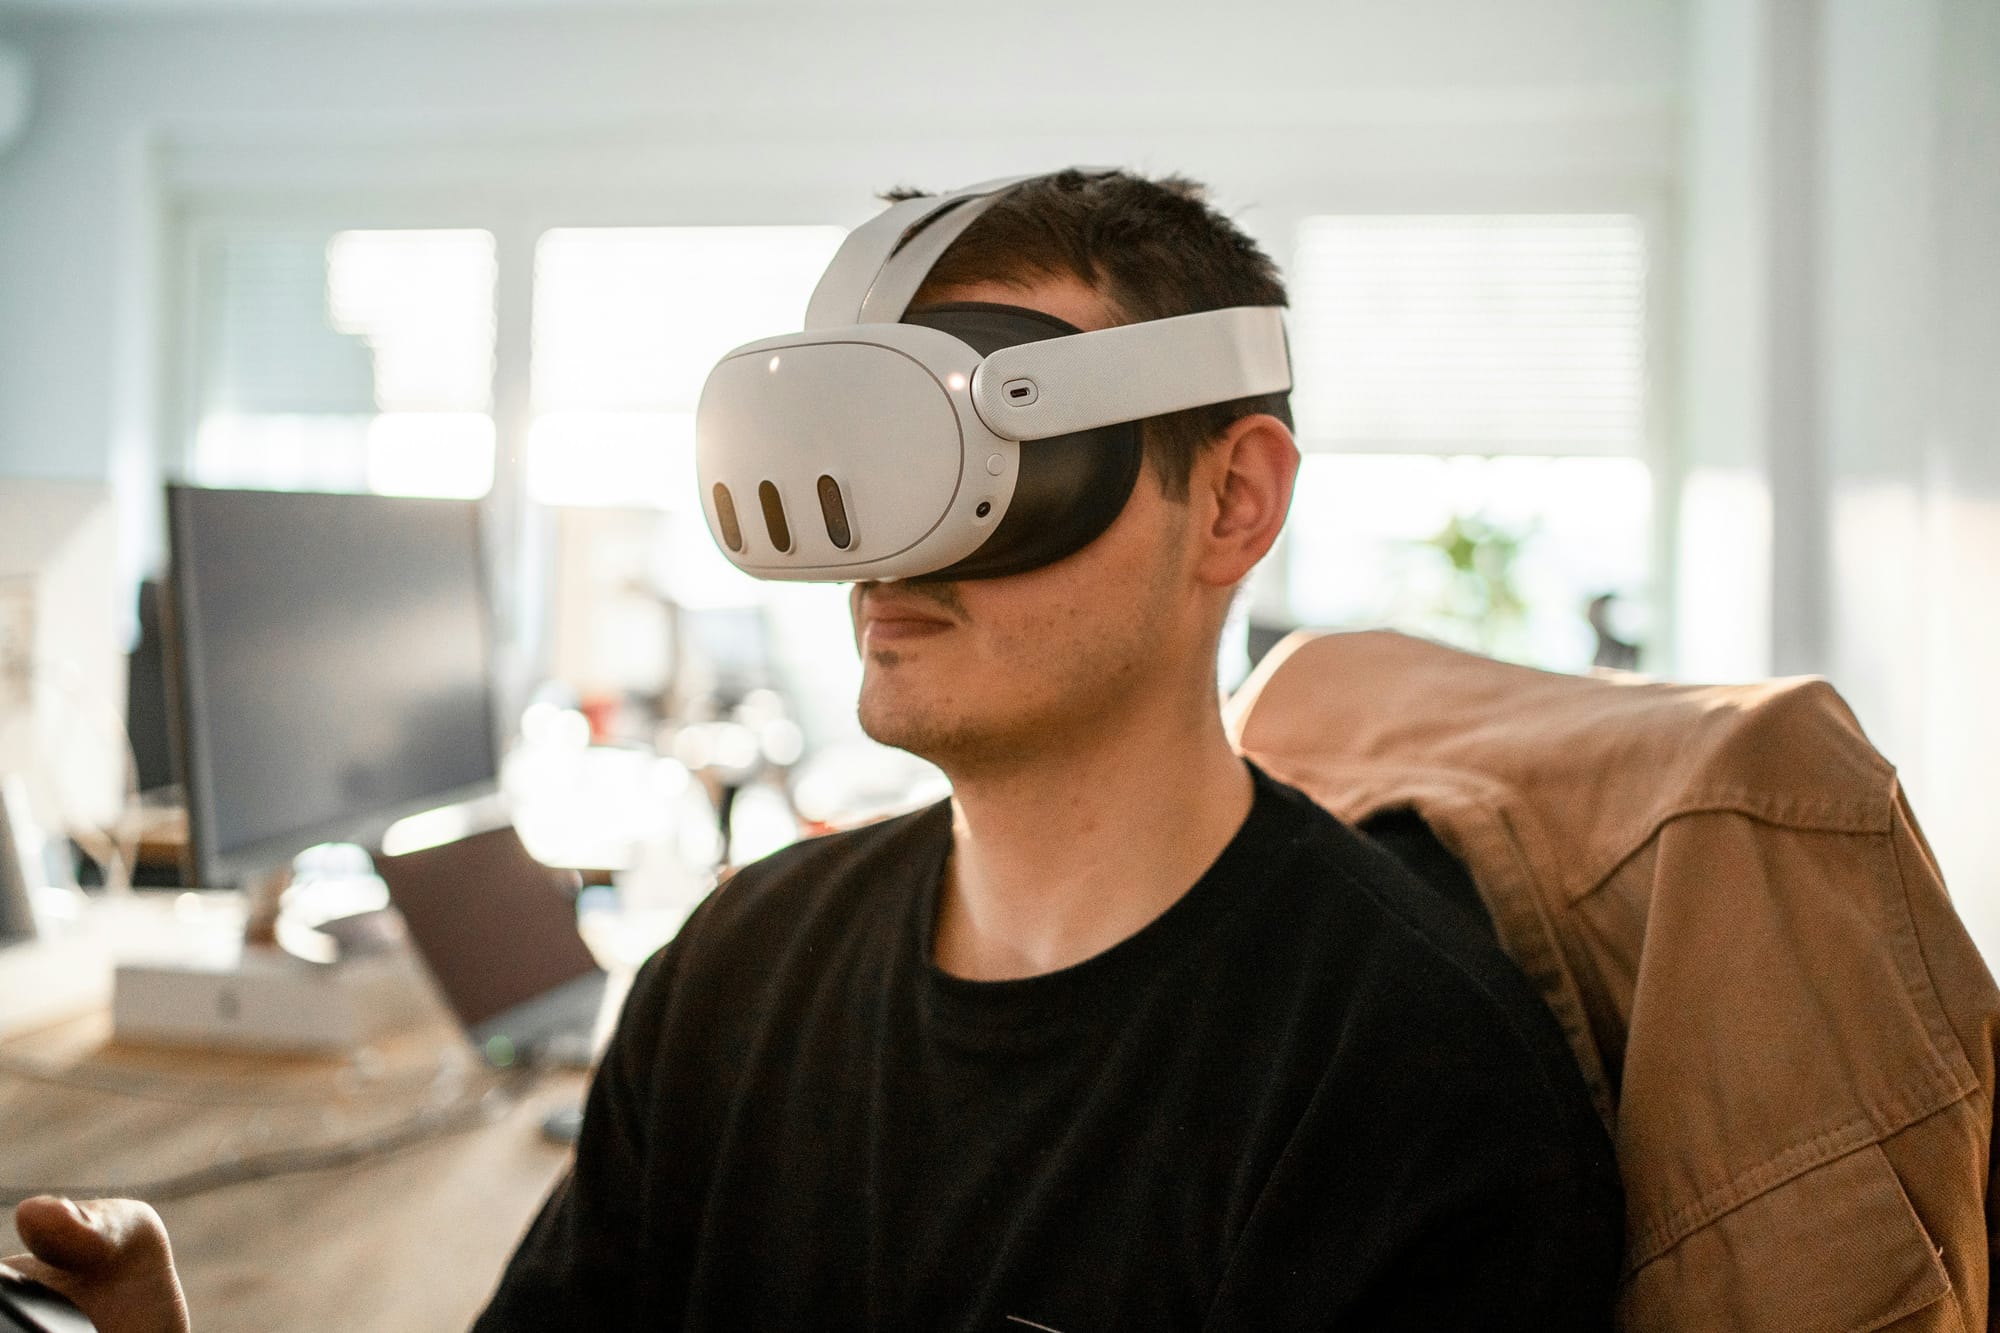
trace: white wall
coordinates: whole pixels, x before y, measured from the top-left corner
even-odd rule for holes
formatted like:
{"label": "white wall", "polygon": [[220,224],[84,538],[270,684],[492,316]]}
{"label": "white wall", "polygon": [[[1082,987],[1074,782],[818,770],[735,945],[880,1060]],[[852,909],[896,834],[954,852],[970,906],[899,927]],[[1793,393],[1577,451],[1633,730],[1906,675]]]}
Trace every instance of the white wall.
{"label": "white wall", "polygon": [[[1676,0],[1256,0],[1222,11],[1138,0],[1017,6],[680,0],[641,7],[550,1],[410,14],[389,3],[285,15],[246,5],[198,16],[108,11],[93,17],[0,17],[0,37],[29,52],[41,94],[25,138],[0,160],[0,476],[110,478],[121,509],[122,565],[129,579],[154,565],[161,546],[157,482],[186,447],[184,277],[190,240],[217,219],[286,218],[337,226],[490,226],[502,253],[495,433],[503,459],[525,440],[530,250],[541,228],[563,225],[863,220],[888,184],[947,185],[1071,162],[1132,164],[1205,178],[1283,258],[1292,220],[1308,206],[1655,207],[1675,169],[1681,14]],[[534,571],[550,536],[503,469],[487,510],[504,542],[493,572],[498,605],[525,618],[503,632],[502,681],[510,699],[533,674]]]}
{"label": "white wall", "polygon": [[1990,810],[2000,791],[2000,699],[1987,682],[2000,655],[2000,8],[1987,0],[1696,0],[1689,37],[1684,452],[1691,470],[1681,512],[1681,673],[1704,678],[1812,671],[1830,677],[1902,776],[1969,924],[1993,958],[2000,958],[2000,825]]}
{"label": "white wall", "polygon": [[1750,679],[1771,671],[1770,619],[1774,557],[1771,476],[1770,334],[1794,326],[1772,312],[1775,219],[1770,179],[1775,36],[1766,4],[1731,0],[1694,0],[1689,36],[1683,199],[1683,303],[1679,447],[1686,483],[1679,500],[1675,624],[1676,674],[1703,680]]}
{"label": "white wall", "polygon": [[1260,223],[1275,229],[1296,192],[1386,182],[1660,181],[1672,169],[1680,16],[1672,0],[1603,5],[1596,0],[1314,2],[1184,10],[1157,5],[865,8],[812,5],[494,12],[0,18],[0,31],[33,57],[40,94],[26,137],[0,165],[0,474],[114,478],[142,529],[161,435],[173,433],[171,331],[175,223],[189,208],[291,206],[393,189],[436,206],[501,196],[664,220],[861,219],[874,190],[902,180],[937,185],[1067,161],[1125,162],[1204,175],[1237,204],[1272,201]]}
{"label": "white wall", "polygon": [[1828,673],[1846,692],[1879,745],[1901,768],[1962,910],[1991,957],[2000,960],[2000,825],[1992,811],[2000,792],[2000,698],[1991,683],[2000,654],[2000,8],[1985,0],[1847,0],[1826,10],[1823,163],[1822,378],[1833,573]]}

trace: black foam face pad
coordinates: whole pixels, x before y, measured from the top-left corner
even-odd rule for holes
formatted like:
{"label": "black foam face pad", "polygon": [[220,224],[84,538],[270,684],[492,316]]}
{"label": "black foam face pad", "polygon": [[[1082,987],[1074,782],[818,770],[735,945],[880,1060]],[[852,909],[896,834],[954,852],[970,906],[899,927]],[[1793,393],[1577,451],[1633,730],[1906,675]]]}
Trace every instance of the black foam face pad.
{"label": "black foam face pad", "polygon": [[[1015,493],[1004,516],[980,547],[959,562],[911,581],[937,581],[1000,577],[1048,565],[1080,549],[1101,535],[1124,508],[1138,477],[1143,454],[1141,428],[1135,421],[1021,444]],[[1005,347],[1079,333],[1081,329],[1043,312],[1001,304],[965,302],[923,306],[907,312],[902,321],[938,329],[960,339],[985,356]]]}

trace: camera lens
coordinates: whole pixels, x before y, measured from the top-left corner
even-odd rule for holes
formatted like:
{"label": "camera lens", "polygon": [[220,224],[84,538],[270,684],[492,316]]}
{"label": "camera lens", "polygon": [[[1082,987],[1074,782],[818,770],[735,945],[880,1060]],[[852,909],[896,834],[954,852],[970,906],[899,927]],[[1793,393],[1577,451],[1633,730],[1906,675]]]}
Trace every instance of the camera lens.
{"label": "camera lens", "polygon": [[823,475],[817,481],[817,491],[828,536],[836,548],[847,551],[853,538],[841,491],[837,482],[831,476]]}
{"label": "camera lens", "polygon": [[713,488],[713,497],[717,519],[724,542],[731,551],[740,553],[743,549],[742,534],[731,494],[723,484],[717,483]]}
{"label": "camera lens", "polygon": [[767,480],[759,484],[759,497],[768,532],[775,548],[781,553],[789,553],[792,548],[792,537],[779,494],[774,484]]}

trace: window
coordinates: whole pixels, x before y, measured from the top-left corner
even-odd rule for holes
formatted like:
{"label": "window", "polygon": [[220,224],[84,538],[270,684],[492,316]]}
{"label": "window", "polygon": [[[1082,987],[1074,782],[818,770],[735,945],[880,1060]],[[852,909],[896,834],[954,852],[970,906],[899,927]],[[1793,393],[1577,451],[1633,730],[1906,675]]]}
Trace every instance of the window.
{"label": "window", "polygon": [[486,494],[494,480],[493,402],[495,257],[492,234],[476,230],[269,232],[214,238],[196,266],[205,327],[200,353],[191,472],[203,484],[288,489],[372,490],[383,493],[473,498]]}
{"label": "window", "polygon": [[1650,583],[1653,482],[1646,460],[1646,246],[1641,219],[1625,214],[1531,215],[1314,216],[1301,224],[1292,272],[1296,412],[1304,459],[1283,557],[1282,602],[1293,622],[1333,626],[1391,625],[1535,665],[1573,670],[1616,648],[1592,629],[1593,615],[1611,639],[1631,638]]}
{"label": "window", "polygon": [[1629,600],[1610,626],[1624,640],[1637,635],[1622,619],[1648,584],[1652,484],[1649,469],[1639,459],[1456,455],[1452,456],[1308,454],[1301,469],[1289,527],[1285,595],[1295,620],[1306,624],[1359,627],[1392,626],[1498,656],[1560,670],[1591,665],[1599,648],[1587,617],[1590,600],[1605,595]]}
{"label": "window", "polygon": [[813,287],[845,234],[835,227],[560,228],[542,234],[535,251],[532,396],[535,418],[529,434],[527,484],[530,497],[548,504],[639,504],[698,515],[693,459],[693,421],[700,390],[709,370],[733,346],[798,328]]}
{"label": "window", "polygon": [[[550,643],[547,666],[579,688],[647,692],[678,651],[662,629],[663,597],[686,609],[762,608],[776,668],[797,686],[794,701],[815,737],[852,733],[852,680],[839,661],[804,663],[847,636],[844,593],[836,587],[762,584],[737,572],[713,546],[695,494],[692,420],[707,370],[734,345],[798,328],[815,283],[846,234],[837,226],[563,227],[531,230],[518,218],[496,217],[494,228],[346,229],[219,219],[198,232],[192,271],[195,322],[188,474],[198,484],[479,498],[501,481],[556,520],[496,546],[503,619]],[[526,385],[499,385],[497,298],[503,282],[528,294]],[[532,234],[531,271],[504,271],[496,234]],[[524,441],[518,455],[502,459],[495,402],[525,405],[506,430]]]}
{"label": "window", "polygon": [[[845,590],[834,585],[764,584],[741,573],[723,557],[707,530],[694,477],[694,418],[701,388],[713,364],[737,345],[799,328],[813,288],[847,233],[831,225],[731,227],[568,228],[545,231],[535,247],[533,351],[526,484],[530,499],[567,509],[559,529],[555,603],[558,675],[583,687],[632,681],[633,664],[653,660],[675,663],[731,655],[709,632],[737,611],[757,613],[769,666],[814,742],[851,734],[858,664],[827,648],[848,638]],[[661,597],[678,607],[679,646],[661,633]]]}

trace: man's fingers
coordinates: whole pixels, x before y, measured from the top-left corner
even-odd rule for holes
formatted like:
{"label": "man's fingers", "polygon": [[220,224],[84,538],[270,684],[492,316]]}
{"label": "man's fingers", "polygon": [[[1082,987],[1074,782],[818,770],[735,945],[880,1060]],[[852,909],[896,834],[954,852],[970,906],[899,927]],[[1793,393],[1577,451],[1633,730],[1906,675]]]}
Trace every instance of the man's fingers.
{"label": "man's fingers", "polygon": [[81,1203],[41,1195],[22,1202],[16,1209],[16,1230],[35,1257],[81,1276],[108,1275],[111,1270],[137,1264],[150,1266],[167,1262],[168,1245],[164,1225],[150,1205],[131,1199],[94,1200]]}
{"label": "man's fingers", "polygon": [[36,1196],[17,1205],[15,1220],[17,1232],[34,1256],[58,1268],[78,1272],[87,1272],[102,1266],[110,1256],[106,1239],[93,1230],[79,1206],[69,1201],[46,1196]]}
{"label": "man's fingers", "polygon": [[106,1333],[185,1333],[187,1322],[185,1303],[173,1266],[166,1230],[157,1213],[147,1204],[127,1198],[76,1203],[43,1195],[22,1202],[15,1211],[16,1230],[33,1255],[13,1262],[22,1272],[69,1297]]}

